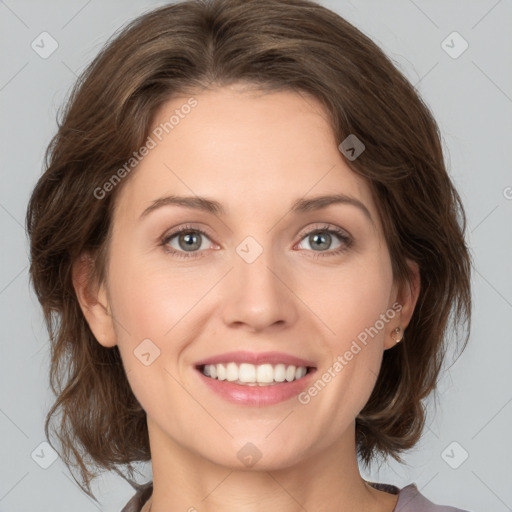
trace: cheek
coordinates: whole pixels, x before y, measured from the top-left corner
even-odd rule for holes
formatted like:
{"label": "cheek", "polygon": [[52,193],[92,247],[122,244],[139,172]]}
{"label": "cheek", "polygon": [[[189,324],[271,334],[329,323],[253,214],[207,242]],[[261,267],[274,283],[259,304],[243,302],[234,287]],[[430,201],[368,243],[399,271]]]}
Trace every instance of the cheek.
{"label": "cheek", "polygon": [[193,308],[215,283],[214,276],[201,278],[197,279],[197,273],[185,272],[179,270],[171,271],[163,258],[155,264],[154,260],[149,262],[129,256],[125,258],[118,258],[112,269],[109,286],[115,314],[126,329],[118,329],[121,343],[125,342],[128,331],[131,344],[140,342],[144,338],[154,339],[159,346],[180,331],[181,323]]}
{"label": "cheek", "polygon": [[384,348],[383,343],[388,330],[387,325],[395,316],[395,311],[391,307],[390,301],[393,282],[389,257],[383,254],[375,258],[355,265],[345,272],[332,272],[328,279],[316,281],[324,293],[316,298],[313,310],[323,311],[325,322],[333,332],[323,337],[326,356],[322,370],[318,374],[315,389],[310,390],[313,396],[322,395],[319,399],[309,396],[304,396],[304,401],[317,401],[317,405],[327,416],[331,415],[334,423],[343,424],[348,418],[354,418],[365,405],[374,387],[381,363]]}
{"label": "cheek", "polygon": [[[193,307],[212,285],[205,280],[192,279],[190,275],[178,272],[171,272],[161,265],[145,264],[133,257],[114,258],[109,280],[109,289],[115,315],[115,327],[118,339],[118,346],[127,378],[133,393],[148,415],[159,420],[162,425],[173,425],[175,435],[186,436],[186,427],[197,410],[197,406],[179,384],[183,379],[181,364],[185,350],[191,341],[198,338],[204,318],[197,317],[202,308]],[[184,422],[176,422],[175,407],[188,412]],[[204,417],[197,420],[204,421]]]}
{"label": "cheek", "polygon": [[390,308],[391,296],[393,284],[392,274],[389,259],[385,253],[376,257],[362,259],[339,269],[331,269],[327,272],[316,273],[314,283],[314,292],[309,292],[304,281],[303,290],[298,293],[302,297],[306,297],[312,311],[318,312],[328,330],[325,330],[330,350],[338,354],[348,349],[352,340],[358,339],[362,342],[381,339],[386,325],[381,319]]}

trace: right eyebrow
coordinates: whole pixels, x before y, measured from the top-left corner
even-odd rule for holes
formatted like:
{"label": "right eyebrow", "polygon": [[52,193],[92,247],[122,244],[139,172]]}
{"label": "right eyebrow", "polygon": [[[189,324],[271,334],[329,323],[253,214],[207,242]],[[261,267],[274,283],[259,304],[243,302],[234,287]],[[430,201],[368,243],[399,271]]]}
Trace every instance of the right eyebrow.
{"label": "right eyebrow", "polygon": [[291,209],[292,212],[301,212],[299,213],[325,208],[333,204],[345,204],[357,207],[368,219],[373,224],[375,224],[368,208],[359,200],[353,197],[342,194],[336,194],[332,195],[324,195],[306,199],[300,199],[295,201]]}

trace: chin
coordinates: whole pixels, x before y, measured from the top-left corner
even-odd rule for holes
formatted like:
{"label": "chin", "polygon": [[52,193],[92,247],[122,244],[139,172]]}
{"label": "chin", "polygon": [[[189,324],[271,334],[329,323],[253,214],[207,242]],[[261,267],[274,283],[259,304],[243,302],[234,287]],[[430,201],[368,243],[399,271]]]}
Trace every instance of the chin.
{"label": "chin", "polygon": [[277,436],[274,440],[265,439],[265,435],[251,437],[247,436],[242,440],[240,439],[232,440],[232,449],[228,448],[229,444],[218,443],[225,450],[211,454],[203,452],[203,456],[208,459],[214,464],[238,471],[276,471],[292,467],[300,462],[304,457],[305,450],[304,443],[300,443],[296,446]]}

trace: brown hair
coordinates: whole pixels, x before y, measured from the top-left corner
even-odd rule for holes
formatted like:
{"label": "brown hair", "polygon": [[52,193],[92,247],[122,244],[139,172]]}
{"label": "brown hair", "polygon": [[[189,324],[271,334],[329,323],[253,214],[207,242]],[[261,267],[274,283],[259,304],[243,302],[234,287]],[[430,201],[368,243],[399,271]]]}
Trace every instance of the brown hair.
{"label": "brown hair", "polygon": [[365,144],[365,151],[347,165],[368,181],[381,216],[396,280],[405,283],[409,278],[406,257],[419,263],[421,288],[416,308],[402,343],[384,353],[381,371],[370,399],[355,421],[358,455],[366,465],[377,455],[390,455],[400,460],[399,453],[418,442],[425,420],[422,400],[435,388],[447,344],[445,340],[450,328],[467,324],[467,343],[471,312],[470,276],[471,260],[464,238],[465,218],[461,201],[446,172],[438,128],[431,114],[411,84],[371,40],[338,15],[308,0],[192,0],[158,8],[134,20],[110,41],[80,77],[71,94],[57,132],[46,152],[46,170],[31,195],[27,213],[27,227],[31,242],[31,278],[46,319],[52,347],[50,382],[57,399],[46,418],[45,432],[48,439],[50,418],[58,411],[63,415],[57,432],[66,465],[79,467],[86,491],[91,497],[89,465],[110,470],[127,465],[131,475],[133,462],[151,460],[145,413],[133,394],[125,375],[118,348],[105,348],[96,341],[82,313],[72,283],[72,264],[84,253],[96,254],[95,277],[103,280],[113,204],[126,178],[101,200],[94,193],[143,145],[157,110],[173,96],[243,81],[267,90],[287,90],[310,94],[327,107],[338,142],[353,133]]}

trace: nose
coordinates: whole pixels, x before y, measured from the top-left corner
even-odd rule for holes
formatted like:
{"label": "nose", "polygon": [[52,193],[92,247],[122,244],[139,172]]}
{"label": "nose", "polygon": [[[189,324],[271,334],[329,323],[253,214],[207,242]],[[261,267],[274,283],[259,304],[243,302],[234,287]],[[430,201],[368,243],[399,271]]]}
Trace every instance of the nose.
{"label": "nose", "polygon": [[299,300],[293,293],[293,285],[291,273],[285,270],[284,262],[279,263],[272,257],[271,251],[264,251],[256,260],[250,263],[235,253],[233,258],[234,268],[223,281],[222,292],[222,312],[224,323],[230,327],[244,328],[250,331],[257,332],[269,329],[281,329],[291,325],[297,321],[298,315],[297,304]]}

